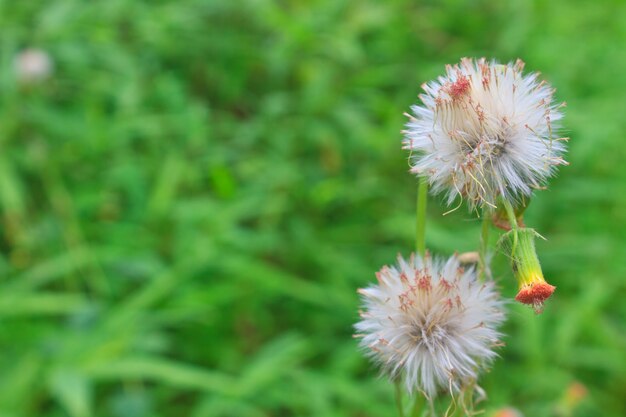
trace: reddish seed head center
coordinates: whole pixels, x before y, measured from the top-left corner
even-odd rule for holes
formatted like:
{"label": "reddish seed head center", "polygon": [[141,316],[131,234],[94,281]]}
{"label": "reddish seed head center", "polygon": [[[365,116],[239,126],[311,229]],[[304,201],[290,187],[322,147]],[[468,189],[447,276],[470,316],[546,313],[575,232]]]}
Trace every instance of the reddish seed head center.
{"label": "reddish seed head center", "polygon": [[457,99],[463,96],[469,91],[470,87],[470,82],[468,77],[460,75],[456,81],[449,86],[449,94],[453,99]]}
{"label": "reddish seed head center", "polygon": [[430,277],[426,275],[419,278],[416,282],[418,287],[422,290],[429,291],[431,288],[431,284]]}

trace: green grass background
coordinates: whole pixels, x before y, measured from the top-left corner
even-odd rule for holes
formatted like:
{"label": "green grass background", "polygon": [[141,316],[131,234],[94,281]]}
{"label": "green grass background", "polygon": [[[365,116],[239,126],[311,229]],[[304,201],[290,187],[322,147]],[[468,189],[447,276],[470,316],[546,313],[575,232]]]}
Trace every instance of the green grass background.
{"label": "green grass background", "polygon": [[[488,411],[510,404],[532,417],[550,416],[570,382],[581,381],[590,392],[574,416],[622,417],[626,415],[626,168],[626,51],[626,2],[566,0],[534,1],[284,0],[76,1],[0,1],[0,413],[1,417],[296,416],[395,416],[392,389],[358,352],[351,327],[357,319],[358,298],[355,289],[374,281],[374,271],[413,249],[416,179],[408,174],[407,155],[400,147],[403,112],[416,102],[420,84],[442,73],[444,65],[465,56],[485,56],[507,61],[520,57],[558,89],[557,98],[568,102],[565,134],[571,137],[568,161],[548,190],[536,194],[525,219],[549,240],[538,245],[546,278],[559,288],[541,316],[512,303],[500,360],[481,381],[490,398],[482,406]],[[440,198],[432,197],[429,204],[427,246],[444,255],[477,248],[480,224],[464,209],[444,217]],[[56,64],[52,77],[27,87],[16,81],[13,57],[26,46],[46,50]],[[496,272],[504,296],[511,299],[517,291],[512,277],[504,266]]]}

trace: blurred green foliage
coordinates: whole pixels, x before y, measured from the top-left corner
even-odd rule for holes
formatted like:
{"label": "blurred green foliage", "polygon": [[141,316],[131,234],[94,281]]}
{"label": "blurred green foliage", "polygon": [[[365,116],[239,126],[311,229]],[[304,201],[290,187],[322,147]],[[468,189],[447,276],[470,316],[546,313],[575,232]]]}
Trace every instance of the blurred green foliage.
{"label": "blurred green foliage", "polygon": [[[481,382],[488,394],[487,410],[511,404],[530,416],[552,416],[569,384],[578,380],[590,390],[575,416],[626,416],[626,243],[626,157],[624,105],[626,94],[626,3],[622,1],[457,1],[363,0],[7,1],[0,1],[0,415],[4,417],[291,416],[394,416],[392,389],[358,353],[351,328],[357,317],[358,300],[355,289],[372,281],[376,270],[413,247],[415,179],[407,173],[407,156],[400,148],[403,113],[417,99],[420,84],[442,73],[444,64],[457,62],[461,56],[485,56],[507,61],[520,57],[558,88],[557,98],[568,102],[565,134],[571,136],[569,162],[548,190],[537,194],[527,213],[527,222],[549,239],[538,247],[546,276],[558,289],[542,316],[512,303],[502,356]],[[478,245],[479,223],[463,209],[444,217],[439,198],[430,199],[427,244],[437,253],[471,250]],[[46,51],[55,65],[49,78],[29,85],[19,82],[14,63],[16,54],[31,46]],[[504,296],[511,298],[517,289],[506,267],[497,273]]]}

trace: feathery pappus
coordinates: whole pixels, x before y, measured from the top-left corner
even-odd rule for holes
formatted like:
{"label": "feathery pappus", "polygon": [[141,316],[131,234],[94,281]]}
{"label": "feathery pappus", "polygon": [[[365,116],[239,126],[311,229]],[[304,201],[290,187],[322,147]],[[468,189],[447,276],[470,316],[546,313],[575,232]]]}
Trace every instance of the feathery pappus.
{"label": "feathery pappus", "polygon": [[462,268],[456,255],[448,259],[433,259],[428,254],[423,258],[413,254],[407,261],[398,255],[398,266],[385,266],[377,274],[378,284],[359,290],[363,303],[360,320],[355,326],[361,346],[391,379],[402,378],[408,392],[419,391],[431,399],[441,387],[453,393],[460,392],[466,384],[475,382],[481,369],[485,368],[496,355],[493,349],[499,345],[500,334],[497,329],[504,319],[503,303],[494,287],[493,281],[478,282],[474,268]]}
{"label": "feathery pappus", "polygon": [[557,137],[555,133],[563,116],[561,109],[566,103],[557,104],[553,101],[554,89],[544,81],[539,81],[539,73],[522,74],[524,63],[520,60],[504,65],[482,59],[476,60],[465,58],[456,66],[447,66],[445,75],[422,86],[424,93],[419,96],[423,104],[413,106],[404,134],[403,148],[411,151],[411,172],[427,177],[434,193],[446,193],[448,205],[459,195],[467,200],[470,207],[495,207],[499,196],[514,203],[531,194],[534,189],[542,188],[548,178],[554,174],[556,166],[567,163],[562,157],[566,149],[564,143],[568,138]]}

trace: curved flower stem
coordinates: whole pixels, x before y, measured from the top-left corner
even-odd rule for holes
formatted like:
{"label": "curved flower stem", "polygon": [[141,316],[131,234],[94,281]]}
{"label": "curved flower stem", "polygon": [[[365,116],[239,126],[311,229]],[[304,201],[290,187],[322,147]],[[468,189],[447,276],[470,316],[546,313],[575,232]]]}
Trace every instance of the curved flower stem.
{"label": "curved flower stem", "polygon": [[512,230],[514,230],[518,228],[517,219],[513,208],[511,204],[508,200],[502,199],[505,210]]}
{"label": "curved flower stem", "polygon": [[394,381],[395,391],[395,399],[399,417],[404,417],[404,413],[402,401],[402,389],[400,380],[399,378]]}
{"label": "curved flower stem", "polygon": [[428,187],[428,180],[424,177],[420,177],[419,182],[417,197],[416,220],[416,250],[417,254],[423,257],[425,254],[425,234],[426,214]]}
{"label": "curved flower stem", "polygon": [[512,254],[514,254],[517,247],[518,236],[517,233],[518,228],[517,219],[513,208],[510,202],[506,199],[502,199],[503,204],[509,221],[511,227],[511,231],[513,231],[513,235]]}
{"label": "curved flower stem", "polygon": [[483,212],[483,217],[482,222],[480,242],[479,259],[480,268],[479,269],[479,279],[482,281],[490,277],[488,261],[487,260],[489,240],[489,235],[490,219],[488,213]]}

